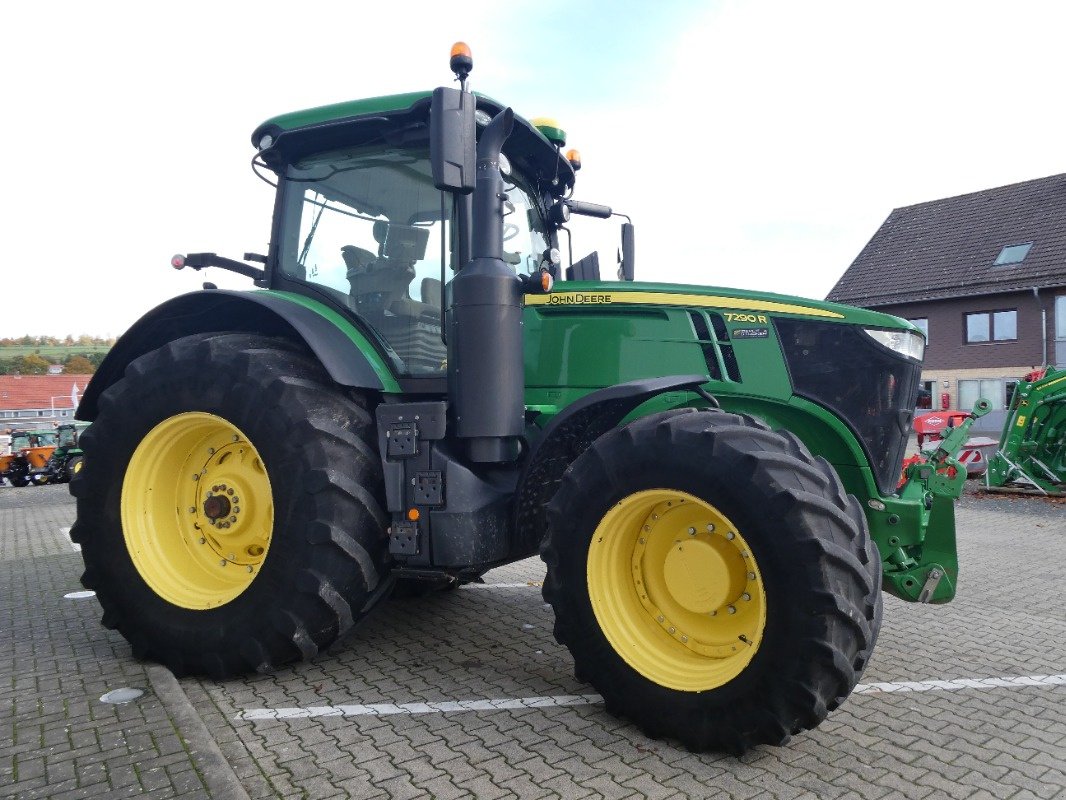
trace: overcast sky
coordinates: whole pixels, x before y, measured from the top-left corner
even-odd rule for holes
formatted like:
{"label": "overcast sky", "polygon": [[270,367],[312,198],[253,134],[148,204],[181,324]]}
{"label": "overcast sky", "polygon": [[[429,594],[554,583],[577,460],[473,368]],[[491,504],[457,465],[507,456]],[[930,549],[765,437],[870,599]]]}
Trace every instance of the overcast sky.
{"label": "overcast sky", "polygon": [[[251,132],[260,121],[279,113],[333,102],[448,85],[447,57],[452,42],[461,38],[474,48],[472,87],[514,107],[523,117],[555,116],[584,157],[575,198],[612,205],[637,223],[638,278],[824,296],[894,207],[1064,172],[1063,50],[1066,4],[1013,2],[549,2],[227,2],[135,3],[98,1],[7,4],[3,17],[0,141],[5,161],[0,199],[4,297],[0,334],[119,334],[153,305],[212,280],[224,287],[250,287],[248,280],[216,270],[175,273],[167,263],[175,252],[213,251],[233,257],[267,248],[272,190],[250,172]],[[574,256],[596,249],[612,262],[618,233],[614,222],[583,221]]]}

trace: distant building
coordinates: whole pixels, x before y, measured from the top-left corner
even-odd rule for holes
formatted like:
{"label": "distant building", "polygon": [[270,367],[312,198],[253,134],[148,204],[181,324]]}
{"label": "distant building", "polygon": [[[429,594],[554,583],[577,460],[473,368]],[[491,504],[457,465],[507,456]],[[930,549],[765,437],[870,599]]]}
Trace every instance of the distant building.
{"label": "distant building", "polygon": [[909,319],[929,336],[922,378],[936,408],[944,397],[952,408],[970,409],[978,397],[987,397],[996,409],[1003,409],[1018,378],[1035,367],[1049,362],[1066,367],[1066,173],[1048,177],[895,209],[830,292],[827,299],[875,309]]}
{"label": "distant building", "polygon": [[36,427],[71,421],[82,393],[92,376],[87,374],[50,374],[46,375],[0,375],[0,429]]}

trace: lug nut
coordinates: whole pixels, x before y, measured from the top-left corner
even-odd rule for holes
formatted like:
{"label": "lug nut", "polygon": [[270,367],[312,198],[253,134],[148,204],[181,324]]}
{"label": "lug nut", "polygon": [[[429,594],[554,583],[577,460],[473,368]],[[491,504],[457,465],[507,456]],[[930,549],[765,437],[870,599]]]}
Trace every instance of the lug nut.
{"label": "lug nut", "polygon": [[736,610],[735,606],[731,605],[729,606],[728,606],[727,610],[729,614],[735,614]]}
{"label": "lug nut", "polygon": [[230,521],[231,523],[235,523],[237,521],[237,517],[234,515],[230,517]]}
{"label": "lug nut", "polygon": [[714,524],[707,524],[706,528],[708,532],[714,532],[715,528]]}
{"label": "lug nut", "polygon": [[189,507],[189,513],[195,514],[196,512],[196,508],[194,507]]}
{"label": "lug nut", "polygon": [[253,573],[253,567],[249,565],[247,568],[247,572],[249,573]]}
{"label": "lug nut", "polygon": [[733,540],[735,537],[735,533],[733,532],[728,532],[725,537],[729,540]]}
{"label": "lug nut", "polygon": [[233,503],[236,504],[240,502],[238,497],[234,496],[233,499]]}
{"label": "lug nut", "polygon": [[203,545],[204,544],[206,543],[206,538],[204,537],[200,537],[199,540],[199,544]]}
{"label": "lug nut", "polygon": [[695,536],[696,534],[696,530],[694,527],[690,527],[688,530],[689,535],[691,536]]}
{"label": "lug nut", "polygon": [[748,572],[747,575],[748,580],[755,580],[757,575],[753,572]]}
{"label": "lug nut", "polygon": [[238,506],[234,506],[234,513],[238,514],[240,513],[240,509]]}
{"label": "lug nut", "polygon": [[663,615],[659,615],[657,618],[657,620],[659,623],[663,623],[665,619]]}
{"label": "lug nut", "polygon": [[669,633],[672,634],[673,634],[676,632],[676,628],[672,627],[669,628]]}
{"label": "lug nut", "polygon": [[749,593],[746,592],[741,595],[742,599],[746,601],[750,601],[751,597]]}
{"label": "lug nut", "polygon": [[225,565],[226,567],[227,562],[225,559],[221,559],[220,562],[220,566],[224,567]]}

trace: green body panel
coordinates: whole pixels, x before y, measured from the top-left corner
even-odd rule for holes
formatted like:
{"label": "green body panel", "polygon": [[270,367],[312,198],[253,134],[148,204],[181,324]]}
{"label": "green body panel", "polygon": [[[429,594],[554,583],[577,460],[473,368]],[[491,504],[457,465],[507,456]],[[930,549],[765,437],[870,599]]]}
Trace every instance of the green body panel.
{"label": "green body panel", "polygon": [[431,93],[424,91],[342,102],[288,113],[273,117],[263,122],[259,127],[276,126],[284,130],[291,130],[354,117],[398,111],[408,108],[417,101],[428,98]]}
{"label": "green body panel", "polygon": [[364,334],[342,315],[320,302],[296,293],[274,290],[263,290],[264,292],[314,311],[335,325],[351,340],[353,344],[367,359],[375,373],[381,381],[384,391],[388,393],[400,393],[401,389],[388,364]]}
{"label": "green body panel", "polygon": [[1031,487],[1048,494],[1066,494],[1066,369],[1058,370],[1049,366],[1042,377],[1036,380],[1019,382],[1015,390],[996,454],[990,461],[986,474],[986,484],[990,487],[1002,487],[1012,482],[1023,488]]}

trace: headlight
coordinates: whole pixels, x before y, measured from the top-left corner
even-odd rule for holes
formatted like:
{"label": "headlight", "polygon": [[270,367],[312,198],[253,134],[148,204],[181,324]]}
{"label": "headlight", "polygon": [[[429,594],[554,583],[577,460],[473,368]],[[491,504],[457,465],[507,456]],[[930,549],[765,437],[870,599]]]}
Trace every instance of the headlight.
{"label": "headlight", "polygon": [[913,331],[874,329],[864,329],[864,332],[880,344],[906,357],[920,361],[924,358],[925,340],[921,334]]}

